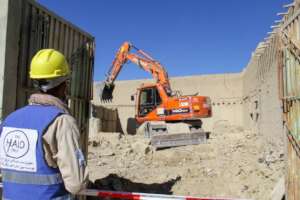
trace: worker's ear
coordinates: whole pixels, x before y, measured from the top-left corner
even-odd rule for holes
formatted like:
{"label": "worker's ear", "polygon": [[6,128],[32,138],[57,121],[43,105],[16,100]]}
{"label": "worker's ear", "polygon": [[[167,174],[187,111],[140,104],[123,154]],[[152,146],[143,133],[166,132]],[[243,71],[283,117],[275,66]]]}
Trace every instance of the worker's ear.
{"label": "worker's ear", "polygon": [[134,99],[134,95],[131,95],[131,101],[134,101],[135,97]]}

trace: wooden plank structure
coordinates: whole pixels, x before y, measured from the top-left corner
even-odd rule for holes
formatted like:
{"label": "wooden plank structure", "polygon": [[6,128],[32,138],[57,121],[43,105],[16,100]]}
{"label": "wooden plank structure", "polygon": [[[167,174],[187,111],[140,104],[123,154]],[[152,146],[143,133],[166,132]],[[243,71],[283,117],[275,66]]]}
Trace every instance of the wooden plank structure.
{"label": "wooden plank structure", "polygon": [[[93,36],[55,14],[33,0],[2,0],[2,2],[8,4],[8,16],[8,24],[7,28],[9,32],[6,43],[6,64],[4,67],[5,76],[4,85],[4,91],[10,94],[3,97],[3,112],[1,112],[1,119],[14,110],[27,104],[27,100],[30,95],[35,92],[33,85],[29,77],[29,70],[30,62],[34,54],[39,50],[45,48],[53,48],[62,52],[67,58],[72,71],[71,80],[69,91],[69,104],[71,112],[78,122],[81,133],[81,145],[85,153],[87,153],[88,131],[88,122],[90,114],[90,101],[92,97],[93,74],[94,56],[94,51],[95,45]],[[14,38],[9,38],[9,34],[13,34]]]}
{"label": "wooden plank structure", "polygon": [[281,26],[278,33],[281,37],[282,44],[278,60],[279,74],[280,92],[280,96],[282,99],[283,105],[284,123],[286,128],[285,130],[287,138],[287,170],[285,183],[286,185],[286,198],[289,200],[300,200],[300,126],[300,5],[298,1],[296,1],[291,4],[289,4],[287,12],[283,18]]}
{"label": "wooden plank structure", "polygon": [[0,30],[0,55],[0,75],[2,78],[0,81],[0,93],[3,94],[0,98],[0,118],[1,120],[13,111],[27,104],[27,99],[35,90],[29,76],[29,70],[30,62],[34,54],[39,50],[45,48],[53,48],[62,52],[66,57],[70,65],[72,73],[69,87],[69,105],[71,113],[77,120],[81,134],[80,137],[81,146],[84,153],[87,157],[88,137],[88,125],[90,114],[90,101],[92,97],[94,54],[95,45],[93,36],[55,14],[39,4],[34,0],[0,0],[0,7],[5,11],[6,15],[1,15],[0,22],[1,29]]}

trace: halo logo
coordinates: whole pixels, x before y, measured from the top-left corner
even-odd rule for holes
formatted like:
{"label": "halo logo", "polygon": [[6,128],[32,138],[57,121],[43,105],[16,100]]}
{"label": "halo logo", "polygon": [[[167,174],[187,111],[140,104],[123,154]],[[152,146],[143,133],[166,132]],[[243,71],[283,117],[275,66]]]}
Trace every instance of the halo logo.
{"label": "halo logo", "polygon": [[3,146],[5,154],[9,157],[17,159],[22,157],[28,153],[29,149],[29,141],[26,135],[23,131],[19,130],[15,130],[6,134],[6,135],[3,141]]}

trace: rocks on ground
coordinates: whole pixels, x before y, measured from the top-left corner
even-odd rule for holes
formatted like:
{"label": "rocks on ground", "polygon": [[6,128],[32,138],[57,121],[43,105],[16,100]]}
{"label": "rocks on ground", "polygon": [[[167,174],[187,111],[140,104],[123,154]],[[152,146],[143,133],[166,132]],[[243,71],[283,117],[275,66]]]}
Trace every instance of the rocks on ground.
{"label": "rocks on ground", "polygon": [[[266,143],[258,134],[238,127],[220,124],[216,127],[207,143],[198,145],[177,147],[157,151],[149,145],[149,140],[140,135],[122,135],[119,133],[99,133],[95,135],[90,139],[88,160],[90,171],[90,177],[98,184],[99,188],[108,185],[110,189],[116,190],[142,192],[151,192],[182,195],[228,197],[252,198],[259,200],[269,199],[268,198],[276,183],[284,175],[284,157],[283,144]],[[162,188],[160,191],[156,188]]]}

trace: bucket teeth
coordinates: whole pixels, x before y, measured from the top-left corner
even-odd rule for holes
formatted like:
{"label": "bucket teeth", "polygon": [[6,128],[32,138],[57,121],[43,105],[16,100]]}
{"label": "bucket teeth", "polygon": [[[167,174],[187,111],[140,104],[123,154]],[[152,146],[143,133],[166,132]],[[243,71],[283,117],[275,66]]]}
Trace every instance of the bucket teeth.
{"label": "bucket teeth", "polygon": [[102,82],[99,87],[99,94],[101,101],[112,101],[113,95],[112,95],[114,88],[114,84],[109,84],[105,82]]}

